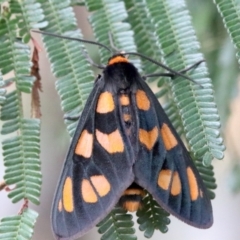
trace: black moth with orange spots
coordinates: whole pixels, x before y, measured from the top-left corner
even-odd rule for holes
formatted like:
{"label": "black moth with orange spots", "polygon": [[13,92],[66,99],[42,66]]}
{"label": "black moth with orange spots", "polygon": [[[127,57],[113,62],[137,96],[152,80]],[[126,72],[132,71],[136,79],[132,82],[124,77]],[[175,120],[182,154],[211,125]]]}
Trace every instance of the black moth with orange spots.
{"label": "black moth with orange spots", "polygon": [[200,228],[209,228],[213,222],[211,202],[207,195],[207,191],[200,176],[193,163],[189,154],[177,133],[154,94],[140,75],[134,65],[129,62],[125,55],[117,54],[110,58],[108,64],[101,75],[96,79],[94,87],[88,99],[81,116],[67,156],[55,197],[52,212],[52,224],[54,233],[58,239],[74,239],[81,236],[102,220],[118,203],[129,211],[135,211],[139,208],[146,189],[165,210],[188,224]]}

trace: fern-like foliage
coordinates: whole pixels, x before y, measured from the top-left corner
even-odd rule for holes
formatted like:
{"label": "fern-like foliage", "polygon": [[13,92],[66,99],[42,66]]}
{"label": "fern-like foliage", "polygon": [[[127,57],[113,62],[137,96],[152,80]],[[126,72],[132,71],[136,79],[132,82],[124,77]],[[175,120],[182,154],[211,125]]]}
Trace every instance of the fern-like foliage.
{"label": "fern-like foliage", "polygon": [[[159,47],[158,41],[155,35],[155,30],[154,26],[151,22],[151,20],[148,15],[146,3],[144,0],[125,0],[125,5],[128,12],[128,21],[131,25],[132,29],[134,32],[134,37],[137,48],[137,52],[145,55],[150,57],[155,60],[161,62],[162,60],[162,53]],[[150,73],[161,72],[161,70],[157,65],[150,63],[152,62],[142,60],[143,66],[143,73],[146,74]]]}
{"label": "fern-like foliage", "polygon": [[47,23],[46,21],[41,21],[45,18],[42,12],[41,6],[37,1],[31,0],[24,0],[20,2],[17,0],[11,0],[9,4],[11,13],[16,14],[17,18],[17,25],[19,30],[19,34],[22,39],[24,43],[28,43],[31,37],[30,35],[30,31],[31,29],[44,27],[48,24]]}
{"label": "fern-like foliage", "polygon": [[16,240],[14,239],[28,240],[32,238],[34,225],[38,216],[38,213],[30,209],[25,209],[22,214],[16,215],[17,216],[6,217],[1,220],[0,225],[0,239],[3,240]]}
{"label": "fern-like foliage", "polygon": [[[2,34],[0,37],[4,37],[8,39],[2,42],[8,51],[2,50],[5,53],[7,61],[0,62],[0,66],[3,72],[6,73],[11,70],[14,70],[15,75],[14,80],[16,84],[16,90],[6,95],[6,100],[3,105],[1,111],[1,120],[6,121],[3,125],[1,133],[4,134],[9,134],[18,131],[18,136],[7,139],[3,142],[3,149],[4,163],[7,168],[4,177],[7,184],[15,184],[15,188],[10,192],[9,197],[15,202],[28,197],[33,203],[38,204],[39,202],[41,179],[39,156],[40,148],[39,144],[40,126],[39,120],[35,119],[25,119],[23,116],[21,98],[21,92],[30,92],[34,79],[33,77],[29,76],[31,64],[30,59],[30,50],[26,45],[15,41],[15,21],[8,19],[2,19],[1,24]],[[32,186],[31,178],[35,179],[36,185]]]}
{"label": "fern-like foliage", "polygon": [[[4,178],[8,186],[14,184],[16,185],[8,195],[14,203],[26,198],[35,204],[39,204],[39,200],[41,187],[41,177],[39,156],[40,148],[39,144],[40,126],[40,121],[36,119],[23,119],[19,121],[12,120],[6,123],[3,127],[4,133],[9,133],[17,130],[21,130],[21,135],[11,138],[6,140],[2,142],[3,148],[4,164],[6,168]],[[8,106],[10,110],[11,108],[8,104],[10,98],[7,98],[7,102],[5,106]],[[2,114],[5,114],[4,110]]]}
{"label": "fern-like foliage", "polygon": [[133,227],[134,223],[132,220],[132,216],[131,214],[127,214],[127,212],[120,207],[115,207],[109,215],[97,225],[99,233],[102,234],[101,240],[112,240],[110,239],[119,240],[135,240],[137,239],[135,235],[134,236],[135,231]]}
{"label": "fern-like foliage", "polygon": [[[214,6],[217,7],[218,11],[222,17],[220,20],[222,20],[224,26],[229,34],[230,38],[230,41],[226,40],[223,46],[220,50],[219,57],[220,61],[217,62],[218,66],[214,68],[216,69],[214,83],[215,94],[220,115],[221,121],[224,127],[230,113],[230,102],[232,101],[233,93],[235,90],[238,79],[237,75],[238,73],[237,65],[234,56],[238,57],[237,58],[238,62],[240,62],[240,43],[239,36],[240,32],[239,28],[240,24],[239,22],[240,18],[239,13],[239,3],[236,1],[216,0]],[[232,42],[235,49],[232,49],[232,45],[231,42]],[[224,32],[223,30],[221,31],[217,30],[220,32]],[[234,52],[236,48],[236,53]]]}
{"label": "fern-like foliage", "polygon": [[[117,0],[112,1],[106,0],[101,0],[97,1],[93,0],[86,0],[85,3],[88,8],[89,12],[92,12],[89,18],[91,23],[96,40],[110,47],[109,34],[111,34],[115,44],[114,44],[117,48],[126,52],[136,52],[136,47],[134,41],[133,34],[134,34],[131,28],[130,24],[125,21],[128,17],[126,9],[123,1]],[[103,47],[99,49],[102,63],[106,64],[110,53],[106,51]],[[139,59],[132,59],[134,64],[141,72],[141,63]]]}
{"label": "fern-like foliage", "polygon": [[[20,41],[18,33],[27,41],[30,35],[26,36],[26,29],[30,29],[33,25],[31,25],[31,21],[26,14],[39,8],[39,4],[31,4],[31,2],[26,6],[24,1],[9,1],[8,8],[1,8],[0,29],[0,69],[5,79],[3,82],[5,87],[15,84],[15,90],[11,91],[5,95],[5,100],[2,105],[1,110],[1,119],[3,122],[1,133],[5,135],[11,134],[11,137],[6,136],[5,140],[2,142],[3,152],[3,157],[5,168],[4,180],[11,190],[8,196],[14,203],[21,201],[30,201],[35,204],[39,204],[39,201],[42,179],[39,156],[40,150],[40,123],[39,119],[29,119],[24,116],[22,102],[22,93],[31,93],[32,87],[36,77],[31,76],[31,52],[29,46]],[[32,235],[34,222],[35,224],[36,213],[26,208],[26,210],[18,216],[11,218],[6,218],[2,220],[0,228],[0,239],[30,239]],[[8,72],[13,72],[13,77],[7,78]],[[36,16],[35,23],[40,19]],[[24,12],[24,7],[30,7]],[[23,32],[21,29],[25,29]]]}
{"label": "fern-like foliage", "polygon": [[150,194],[148,194],[144,197],[143,202],[143,208],[137,211],[137,217],[138,217],[137,221],[139,225],[139,229],[144,232],[144,236],[147,238],[151,238],[155,230],[159,230],[163,233],[166,233],[168,230],[167,226],[170,222],[170,219],[168,218],[169,214],[159,206],[157,202],[154,200]]}
{"label": "fern-like foliage", "polygon": [[240,41],[239,37],[240,33],[240,22],[239,7],[239,3],[236,2],[238,1],[232,0],[234,1],[218,0],[214,0],[214,2],[216,5],[220,14],[221,14],[224,24],[229,34],[234,45],[238,50],[237,55],[236,55],[240,63],[239,57],[240,59]]}
{"label": "fern-like foliage", "polygon": [[[43,36],[43,40],[51,63],[52,70],[57,79],[56,86],[61,99],[62,110],[69,115],[79,115],[82,110],[93,84],[94,76],[89,64],[86,59],[82,54],[82,51],[85,51],[82,43],[60,39],[56,40],[55,38],[47,36]],[[82,38],[80,31],[77,28],[76,18],[74,16],[73,9],[70,7],[71,1],[63,1],[51,0],[53,1],[38,0],[42,5],[45,17],[49,24],[44,30],[61,35],[66,35],[66,36]],[[65,121],[68,125],[68,130],[71,136],[73,135],[77,124],[67,120]]]}
{"label": "fern-like foliage", "polygon": [[30,50],[28,46],[16,40],[16,19],[11,19],[9,14],[9,17],[1,19],[0,22],[1,29],[0,34],[0,43],[1,41],[0,50],[1,57],[0,62],[0,67],[3,75],[13,70],[15,75],[14,80],[16,84],[17,89],[22,92],[30,93],[35,78],[29,75],[31,66],[30,55]]}

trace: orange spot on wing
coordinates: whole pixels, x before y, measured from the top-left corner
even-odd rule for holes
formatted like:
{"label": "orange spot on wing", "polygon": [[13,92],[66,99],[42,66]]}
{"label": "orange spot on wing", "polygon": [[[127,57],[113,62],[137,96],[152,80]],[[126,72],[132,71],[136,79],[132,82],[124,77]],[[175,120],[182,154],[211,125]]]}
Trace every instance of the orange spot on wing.
{"label": "orange spot on wing", "polygon": [[123,114],[123,120],[126,122],[131,121],[131,115],[129,114]]}
{"label": "orange spot on wing", "polygon": [[169,128],[167,124],[164,123],[162,127],[160,132],[161,132],[162,137],[166,150],[170,150],[175,147],[178,143],[170,128]]}
{"label": "orange spot on wing", "polygon": [[172,175],[172,171],[168,169],[164,170],[161,170],[158,177],[158,186],[161,188],[165,190],[168,190],[169,188],[169,186],[171,182]]}
{"label": "orange spot on wing", "polygon": [[90,178],[92,183],[96,190],[99,195],[100,196],[102,197],[108,194],[111,188],[110,184],[106,178],[104,177],[106,176],[100,175],[95,175],[97,176],[93,176]]}
{"label": "orange spot on wing", "polygon": [[144,144],[146,146],[148,150],[151,150],[153,147],[158,137],[158,128],[156,127],[155,126],[152,130],[148,131],[147,131],[143,129],[139,129],[139,138],[140,142]]}
{"label": "orange spot on wing", "polygon": [[69,177],[67,177],[64,184],[63,189],[63,206],[65,210],[65,211],[70,212],[72,212],[74,208],[73,199],[73,192],[72,179]]}
{"label": "orange spot on wing", "polygon": [[173,178],[171,188],[171,194],[175,196],[181,193],[181,182],[179,176],[179,174],[175,171],[173,175]]}
{"label": "orange spot on wing", "polygon": [[88,179],[83,179],[81,186],[81,190],[82,196],[84,201],[88,203],[96,203],[98,201],[96,193],[95,193],[93,188],[91,184]]}
{"label": "orange spot on wing", "polygon": [[122,106],[126,106],[130,104],[130,100],[128,96],[129,95],[123,94],[120,96],[120,103]]}
{"label": "orange spot on wing", "polygon": [[167,169],[163,169],[165,170],[161,170],[158,177],[158,186],[165,190],[169,190],[171,183],[171,186],[170,193],[175,196],[181,193],[181,182],[179,176],[179,175],[175,170],[174,174],[171,170]]}
{"label": "orange spot on wing", "polygon": [[61,212],[62,210],[62,200],[60,198],[58,205],[58,211]]}
{"label": "orange spot on wing", "polygon": [[117,56],[115,56],[110,59],[108,63],[108,65],[111,65],[116,63],[129,62],[127,58],[123,56],[119,55]]}
{"label": "orange spot on wing", "polygon": [[113,97],[111,93],[106,91],[106,92],[101,93],[101,95],[99,97],[96,111],[99,113],[103,114],[106,113],[112,112],[114,109],[114,102]]}
{"label": "orange spot on wing", "polygon": [[145,111],[149,110],[150,106],[150,102],[146,94],[143,90],[137,90],[136,95],[136,100],[137,106],[140,110],[144,110]]}
{"label": "orange spot on wing", "polygon": [[199,192],[199,190],[196,178],[191,168],[189,166],[187,169],[188,183],[189,181],[190,192],[191,200],[194,201],[198,198]]}
{"label": "orange spot on wing", "polygon": [[135,201],[128,201],[124,202],[124,203],[122,207],[128,211],[130,212],[134,212],[137,211],[137,210],[142,208],[142,206],[141,202]]}
{"label": "orange spot on wing", "polygon": [[111,154],[113,153],[122,152],[124,151],[124,144],[122,138],[118,129],[113,132],[109,134],[107,134],[103,133],[98,130],[96,130],[96,135],[97,139],[100,144],[105,150]]}
{"label": "orange spot on wing", "polygon": [[75,149],[75,153],[84,157],[87,158],[91,157],[92,153],[93,143],[93,134],[90,134],[87,130],[83,130],[83,132],[81,134]]}

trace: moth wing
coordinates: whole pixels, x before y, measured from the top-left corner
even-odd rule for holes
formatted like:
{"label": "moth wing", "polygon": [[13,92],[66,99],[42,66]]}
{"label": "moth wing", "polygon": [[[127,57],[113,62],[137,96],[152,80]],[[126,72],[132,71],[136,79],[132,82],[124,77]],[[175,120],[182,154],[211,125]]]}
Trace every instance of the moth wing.
{"label": "moth wing", "polygon": [[[207,194],[207,190],[188,152],[157,99],[155,95],[143,80],[139,80],[139,89],[136,95],[136,111],[138,115],[139,123],[139,150],[137,160],[134,166],[135,182],[147,190],[164,209],[173,215],[190,225],[200,228],[207,228],[211,226],[213,221],[211,202]],[[147,101],[150,107],[144,110],[143,103],[145,106]],[[140,93],[144,95],[145,99],[138,96]]]}
{"label": "moth wing", "polygon": [[107,90],[107,86],[103,85],[104,81],[97,81],[90,95],[81,116],[68,152],[55,196],[52,209],[52,227],[57,239],[72,239],[81,236],[94,226],[108,214],[116,204],[125,189],[130,185],[133,180],[132,165],[132,158],[131,154],[124,144],[127,138],[122,130],[122,124],[118,117],[118,103],[111,91]]}

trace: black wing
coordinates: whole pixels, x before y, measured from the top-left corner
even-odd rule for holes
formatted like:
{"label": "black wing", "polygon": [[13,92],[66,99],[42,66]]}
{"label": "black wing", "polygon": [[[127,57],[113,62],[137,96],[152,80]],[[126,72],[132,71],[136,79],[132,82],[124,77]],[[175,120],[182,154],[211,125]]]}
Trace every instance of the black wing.
{"label": "black wing", "polygon": [[58,239],[70,239],[78,237],[82,235],[94,226],[107,215],[116,204],[123,192],[132,182],[134,177],[132,171],[133,160],[132,153],[126,147],[125,143],[130,144],[128,139],[123,130],[123,125],[119,118],[119,114],[118,100],[114,94],[112,94],[110,86],[104,83],[104,79],[100,79],[96,83],[88,99],[85,107],[81,116],[74,136],[70,146],[56,192],[52,210],[52,224],[53,230]]}
{"label": "black wing", "polygon": [[[211,226],[213,222],[212,209],[210,200],[203,182],[188,152],[154,94],[144,81],[139,79],[139,89],[136,94],[136,111],[138,115],[139,123],[139,151],[137,160],[134,166],[135,182],[147,190],[164,209],[190,225],[200,228],[207,228]],[[140,95],[144,95],[141,99]]]}

